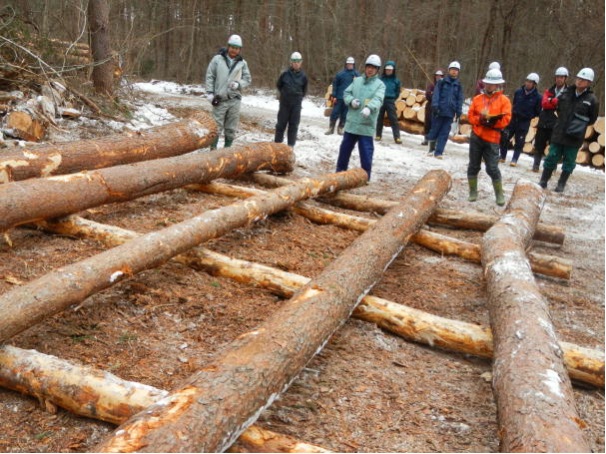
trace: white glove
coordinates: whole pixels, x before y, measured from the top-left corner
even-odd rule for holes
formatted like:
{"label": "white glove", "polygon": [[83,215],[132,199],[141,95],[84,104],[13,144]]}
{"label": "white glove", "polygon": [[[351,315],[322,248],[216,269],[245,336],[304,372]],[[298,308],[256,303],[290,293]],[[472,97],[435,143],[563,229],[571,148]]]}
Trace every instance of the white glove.
{"label": "white glove", "polygon": [[368,107],[364,107],[361,112],[361,115],[366,118],[368,118],[370,116],[371,112],[369,108]]}
{"label": "white glove", "polygon": [[352,108],[356,109],[360,107],[361,104],[359,100],[357,99],[353,99],[350,104]]}
{"label": "white glove", "polygon": [[210,103],[211,101],[212,103],[213,97],[214,99],[214,94],[212,93],[208,93],[207,92],[206,97]]}
{"label": "white glove", "polygon": [[229,86],[232,90],[237,90],[239,87],[239,83],[235,81],[234,81],[230,83]]}

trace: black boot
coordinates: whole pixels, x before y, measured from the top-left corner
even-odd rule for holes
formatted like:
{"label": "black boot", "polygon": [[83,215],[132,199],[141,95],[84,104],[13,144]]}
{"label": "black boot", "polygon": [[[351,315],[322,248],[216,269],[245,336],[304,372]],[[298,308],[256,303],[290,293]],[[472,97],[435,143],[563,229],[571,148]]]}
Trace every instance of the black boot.
{"label": "black boot", "polygon": [[543,153],[538,151],[536,149],[533,158],[534,162],[533,163],[532,171],[536,173],[538,173],[540,168],[541,161],[543,157]]}
{"label": "black boot", "polygon": [[568,179],[572,172],[562,171],[556,187],[554,191],[560,193],[564,192],[564,190],[566,183]]}
{"label": "black boot", "polygon": [[554,169],[549,169],[543,168],[543,171],[539,184],[543,189],[547,188],[547,184],[552,175]]}
{"label": "black boot", "polygon": [[334,132],[336,124],[336,120],[334,121],[331,120],[329,124],[329,128],[328,129],[325,133],[325,135],[330,135],[334,134]]}

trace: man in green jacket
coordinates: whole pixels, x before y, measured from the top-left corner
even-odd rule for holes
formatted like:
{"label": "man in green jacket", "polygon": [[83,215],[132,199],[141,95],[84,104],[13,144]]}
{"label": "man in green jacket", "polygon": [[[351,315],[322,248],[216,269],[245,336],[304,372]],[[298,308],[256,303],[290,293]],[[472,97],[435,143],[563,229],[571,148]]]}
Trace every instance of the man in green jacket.
{"label": "man in green jacket", "polygon": [[345,125],[345,130],[339,152],[336,171],[338,172],[347,170],[352,151],[357,142],[360,156],[361,166],[367,173],[370,181],[374,148],[373,136],[377,122],[379,111],[383,104],[385,93],[385,86],[378,76],[382,61],[378,55],[372,54],[366,60],[364,75],[355,79],[349,87],[344,91],[344,103],[350,107]]}

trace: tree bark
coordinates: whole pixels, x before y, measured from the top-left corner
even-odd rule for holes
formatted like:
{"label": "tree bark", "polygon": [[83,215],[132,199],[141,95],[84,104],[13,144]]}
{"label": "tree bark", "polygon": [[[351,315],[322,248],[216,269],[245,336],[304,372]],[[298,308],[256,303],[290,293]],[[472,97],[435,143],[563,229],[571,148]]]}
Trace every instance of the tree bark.
{"label": "tree bark", "polygon": [[209,146],[217,135],[216,123],[207,113],[201,112],[195,114],[192,118],[145,130],[113,135],[101,138],[49,145],[30,149],[21,149],[4,153],[0,157],[0,183],[4,183],[32,178],[72,173],[84,170],[91,170],[142,161],[176,156]]}
{"label": "tree bark", "polygon": [[[490,328],[455,320],[451,320],[372,296],[366,296],[351,316],[376,324],[383,329],[408,340],[457,352],[488,358],[492,358],[492,336]],[[224,277],[244,283],[266,288],[279,295],[290,298],[295,291],[309,282],[309,278],[248,261],[231,258],[204,248],[198,247],[182,255],[173,258],[180,263],[218,277]],[[87,220],[77,216],[72,216],[42,223],[38,227],[50,232],[81,238],[95,239],[110,247],[117,246],[141,235],[132,231]],[[593,350],[560,341],[564,354],[564,360],[571,378],[598,387],[604,387],[604,352],[597,350]]]}
{"label": "tree bark", "polygon": [[126,244],[73,264],[61,268],[0,296],[0,312],[3,316],[0,320],[0,343],[49,316],[59,312],[97,292],[144,270],[153,268],[205,241],[222,235],[237,227],[241,227],[287,208],[300,200],[331,191],[359,186],[367,181],[366,173],[361,169],[353,169],[347,172],[331,174],[315,179],[306,179],[294,184],[275,190],[266,196],[248,199],[220,209],[210,210],[192,218],[166,228],[135,239]]}
{"label": "tree bark", "polygon": [[581,422],[576,410],[570,380],[565,371],[562,359],[562,352],[544,299],[531,274],[525,251],[531,239],[546,197],[538,185],[526,182],[517,183],[504,215],[484,236],[482,246],[482,262],[488,288],[490,321],[494,337],[493,388],[497,405],[501,451],[506,452],[590,452],[579,426]]}
{"label": "tree bark", "polygon": [[111,58],[111,50],[109,24],[109,17],[110,9],[108,0],[89,0],[88,7],[88,16],[91,41],[91,48],[94,65],[92,73],[92,80],[96,92],[105,95],[112,95],[113,91],[113,66]]}
{"label": "tree bark", "polygon": [[[35,397],[47,408],[52,410],[58,406],[78,415],[117,424],[124,422],[130,417],[168,395],[168,391],[136,382],[124,380],[110,373],[87,366],[76,365],[53,356],[44,354],[33,350],[25,350],[4,344],[0,349],[0,386]],[[231,448],[229,452],[330,452],[320,447],[301,442],[291,437],[263,429],[257,426],[252,426],[245,431]]]}
{"label": "tree bark", "polygon": [[115,202],[121,202],[195,183],[206,182],[218,177],[233,177],[256,170],[269,169],[279,172],[291,172],[294,164],[294,154],[287,145],[273,143],[257,143],[253,145],[237,147],[216,151],[155,160],[62,176],[34,179],[0,185],[0,232],[20,224],[71,214],[89,208]]}
{"label": "tree bark", "polygon": [[[470,213],[456,210],[448,210],[439,208],[429,217],[428,224],[443,225],[451,227],[482,231],[486,231],[497,221],[498,217],[475,212]],[[321,197],[319,201],[344,208],[366,212],[375,212],[382,215],[398,203],[390,201],[352,194],[338,193],[327,197]],[[561,228],[543,224],[538,224],[533,239],[562,245],[565,239],[565,234]],[[250,178],[258,184],[269,187],[275,187],[289,183],[288,179],[270,175],[254,174]]]}
{"label": "tree bark", "polygon": [[[445,171],[431,171],[423,177],[403,202],[388,213],[374,227],[363,234],[315,279],[301,289],[278,311],[257,329],[241,336],[228,347],[225,352],[163,400],[163,405],[153,405],[120,426],[113,436],[97,447],[99,451],[149,451],[154,452],[191,451],[224,451],[244,429],[254,422],[260,411],[270,405],[279,394],[284,391],[305,365],[322,347],[334,332],[345,322],[361,299],[381,277],[383,271],[404,247],[409,237],[420,228],[450,187],[450,176]],[[188,426],[188,438],[184,439],[178,435],[184,426]]]}

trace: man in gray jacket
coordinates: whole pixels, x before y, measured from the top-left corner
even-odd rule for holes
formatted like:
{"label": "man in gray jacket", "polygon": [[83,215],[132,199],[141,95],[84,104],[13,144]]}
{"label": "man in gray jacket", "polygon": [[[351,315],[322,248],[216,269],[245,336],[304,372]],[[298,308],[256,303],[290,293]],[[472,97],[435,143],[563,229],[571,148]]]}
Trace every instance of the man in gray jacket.
{"label": "man in gray jacket", "polygon": [[222,48],[219,53],[212,58],[208,66],[206,74],[206,96],[213,106],[213,115],[218,127],[218,134],[210,149],[216,149],[220,136],[223,131],[225,136],[225,147],[230,147],[233,143],[239,122],[241,101],[241,90],[249,86],[252,80],[247,63],[241,56],[242,40],[239,35],[231,35],[228,40],[227,48]]}

